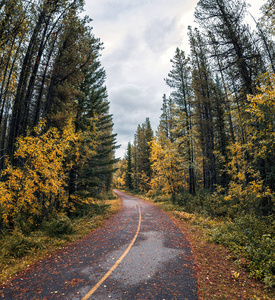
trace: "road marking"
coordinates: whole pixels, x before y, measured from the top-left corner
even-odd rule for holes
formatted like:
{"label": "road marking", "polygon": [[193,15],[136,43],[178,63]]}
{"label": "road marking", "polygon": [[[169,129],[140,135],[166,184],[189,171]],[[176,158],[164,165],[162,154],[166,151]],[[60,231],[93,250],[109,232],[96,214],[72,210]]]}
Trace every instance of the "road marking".
{"label": "road marking", "polygon": [[138,205],[139,217],[139,222],[137,230],[135,235],[133,239],[127,248],[121,256],[116,262],[110,269],[99,281],[81,300],[87,300],[99,287],[111,274],[117,267],[122,260],[123,260],[130,250],[135,242],[140,230],[141,222],[141,214],[139,206]]}

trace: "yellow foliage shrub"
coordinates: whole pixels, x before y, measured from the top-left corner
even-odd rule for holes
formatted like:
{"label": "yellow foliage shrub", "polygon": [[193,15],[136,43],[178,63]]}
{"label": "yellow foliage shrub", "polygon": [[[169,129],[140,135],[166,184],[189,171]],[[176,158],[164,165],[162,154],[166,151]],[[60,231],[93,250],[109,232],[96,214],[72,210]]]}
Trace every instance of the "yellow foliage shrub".
{"label": "yellow foliage shrub", "polygon": [[35,129],[35,137],[28,133],[26,137],[20,137],[17,142],[17,150],[13,153],[18,165],[12,166],[8,161],[1,175],[3,180],[0,184],[0,203],[4,221],[7,225],[10,221],[13,225],[20,219],[24,218],[26,222],[32,224],[37,216],[41,216],[42,213],[54,208],[57,203],[60,209],[72,209],[71,205],[68,201],[65,190],[67,173],[73,163],[71,160],[64,163],[65,159],[73,145],[76,161],[79,157],[78,150],[79,137],[75,132],[72,122],[67,125],[61,134],[56,128],[50,128],[47,132],[43,133],[45,126],[45,122],[41,122]]}

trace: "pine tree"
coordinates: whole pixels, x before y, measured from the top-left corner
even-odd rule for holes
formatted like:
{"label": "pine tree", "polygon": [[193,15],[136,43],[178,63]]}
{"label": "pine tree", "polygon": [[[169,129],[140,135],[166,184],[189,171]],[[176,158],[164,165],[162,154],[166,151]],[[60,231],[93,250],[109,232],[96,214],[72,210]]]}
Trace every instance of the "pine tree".
{"label": "pine tree", "polygon": [[162,113],[160,117],[160,121],[158,129],[159,134],[163,135],[158,138],[163,139],[169,139],[172,143],[175,139],[174,132],[175,126],[175,118],[174,105],[172,100],[170,96],[167,100],[167,98],[165,94],[163,96],[163,101],[161,111],[162,109]]}
{"label": "pine tree", "polygon": [[30,25],[30,20],[28,20],[32,8],[32,4],[26,5],[25,1],[16,1],[12,0],[10,1],[2,1],[0,21],[0,67],[0,113],[1,139],[0,137],[1,144],[0,169],[3,169],[4,165],[4,161],[7,153],[6,144],[6,137],[8,134],[8,128],[10,116],[10,112],[12,107],[14,96],[17,87],[21,61],[24,51],[24,42],[28,36],[28,28]]}
{"label": "pine tree", "polygon": [[203,183],[204,188],[213,191],[216,183],[217,183],[216,169],[216,165],[214,137],[213,104],[213,81],[212,76],[207,59],[207,49],[204,47],[205,43],[200,33],[197,29],[193,32],[189,26],[190,43],[192,54],[192,60],[194,68],[193,71],[193,87],[195,96],[194,103],[196,119],[199,135],[200,145],[202,149],[203,157]]}
{"label": "pine tree", "polygon": [[231,105],[229,97],[228,83],[226,80],[226,78],[224,70],[224,63],[221,59],[220,54],[220,49],[219,49],[221,46],[217,41],[214,36],[212,32],[208,32],[208,37],[210,42],[210,46],[212,50],[213,48],[212,55],[213,59],[214,57],[214,63],[218,66],[217,71],[218,72],[221,79],[222,85],[222,92],[220,88],[219,90],[223,95],[219,94],[225,99],[223,100],[224,104],[224,108],[227,116],[228,116],[228,120],[230,136],[232,142],[235,142],[235,134],[233,126],[232,114]]}
{"label": "pine tree", "polygon": [[274,15],[275,11],[275,1],[273,0],[266,0],[266,3],[263,5],[262,9],[263,13],[262,20],[264,26],[268,32],[272,35],[274,35],[275,29],[275,19]]}
{"label": "pine tree", "polygon": [[125,159],[127,163],[126,176],[126,180],[125,184],[127,189],[131,190],[133,189],[133,185],[132,172],[133,172],[132,167],[132,147],[130,142],[129,141],[127,148],[127,152],[126,157]]}
{"label": "pine tree", "polygon": [[29,22],[30,29],[29,31],[30,37],[25,42],[27,46],[22,62],[12,109],[12,113],[10,122],[7,148],[7,152],[13,160],[13,153],[15,149],[15,141],[18,136],[26,134],[26,130],[31,120],[30,116],[31,112],[32,101],[35,89],[36,82],[38,79],[38,75],[43,55],[45,51],[48,39],[52,36],[56,26],[64,21],[68,15],[76,13],[76,7],[80,8],[84,5],[81,0],[70,1],[56,0],[52,1],[48,0],[44,0],[43,2],[35,4],[33,11],[37,10],[37,19],[34,18],[35,21]]}
{"label": "pine tree", "polygon": [[228,185],[229,179],[225,170],[226,166],[228,163],[228,149],[230,138],[229,140],[228,129],[226,126],[226,98],[223,91],[222,86],[220,79],[217,74],[215,81],[213,89],[214,89],[213,99],[214,129],[215,151],[217,157],[216,161],[217,179],[217,183],[225,189]]}
{"label": "pine tree", "polygon": [[[76,130],[87,133],[87,144],[83,146],[88,150],[88,153],[84,152],[86,163],[83,167],[78,166],[76,172],[79,183],[78,192],[87,191],[94,195],[105,189],[110,190],[112,183],[112,176],[115,170],[114,166],[118,160],[114,158],[116,147],[116,134],[113,133],[113,125],[112,116],[109,112],[109,104],[106,86],[104,85],[106,77],[105,69],[104,71],[99,60],[100,53],[99,52],[102,48],[102,43],[91,35],[90,48],[93,51],[90,53],[91,61],[84,69],[84,80],[80,87],[80,92],[75,101],[76,113]],[[89,148],[89,141],[96,140],[96,147]]]}
{"label": "pine tree", "polygon": [[174,58],[171,60],[172,64],[172,70],[170,71],[166,80],[167,85],[172,89],[171,98],[176,106],[176,110],[175,114],[178,115],[177,119],[178,123],[177,128],[174,129],[174,135],[177,140],[179,140],[179,146],[185,154],[181,153],[186,156],[186,162],[188,165],[188,172],[189,176],[188,178],[189,192],[195,194],[195,181],[194,162],[192,128],[192,102],[191,98],[192,94],[191,89],[191,68],[189,64],[190,59],[185,57],[185,53],[177,47]]}
{"label": "pine tree", "polygon": [[[81,160],[71,168],[68,185],[68,191],[71,196],[90,190],[111,189],[115,163],[116,135],[112,133],[113,125],[112,117],[109,112],[109,105],[107,91],[104,85],[106,74],[99,61],[100,51],[102,47],[100,40],[95,38],[89,25],[90,21],[88,17],[80,18],[79,13],[83,6],[83,0],[45,0],[29,5],[27,1],[21,1],[17,4],[13,1],[8,2],[22,9],[21,19],[17,16],[13,17],[14,22],[21,25],[7,41],[9,44],[8,51],[4,50],[5,63],[0,61],[0,76],[4,72],[4,78],[0,86],[0,101],[1,146],[6,149],[2,156],[1,165],[2,169],[5,155],[9,154],[13,164],[17,163],[13,156],[16,146],[15,142],[18,137],[26,134],[27,127],[31,131],[39,124],[42,119],[47,121],[46,130],[54,127],[61,131],[69,120],[74,120],[76,133],[82,135],[80,156]],[[72,148],[69,156],[76,155]],[[12,9],[7,6],[8,0],[5,4],[5,8]],[[32,19],[31,12],[37,17]]]}
{"label": "pine tree", "polygon": [[229,2],[222,0],[200,0],[197,5],[195,12],[195,18],[199,23],[207,32],[211,32],[215,37],[219,44],[223,45],[220,55],[227,63],[225,67],[227,68],[230,66],[234,65],[235,69],[234,73],[235,81],[239,81],[239,91],[243,91],[243,103],[246,99],[245,94],[252,94],[255,90],[255,80],[259,71],[253,63],[258,60],[259,53],[256,53],[250,39],[249,27],[243,23],[246,11],[246,2],[242,0],[233,0]]}
{"label": "pine tree", "polygon": [[26,5],[25,1],[9,0],[2,0],[0,3],[1,16],[0,17],[0,48],[1,50],[4,45],[10,44],[8,43],[13,40],[14,37],[18,35],[19,31],[21,31],[21,27],[23,22],[24,22],[25,17],[25,13],[24,4]]}
{"label": "pine tree", "polygon": [[135,140],[133,149],[134,165],[134,187],[139,189],[148,190],[149,188],[149,183],[151,179],[152,171],[150,161],[150,153],[151,151],[149,143],[153,140],[153,133],[150,122],[149,118],[146,118],[145,123],[138,125],[137,130],[135,136]]}

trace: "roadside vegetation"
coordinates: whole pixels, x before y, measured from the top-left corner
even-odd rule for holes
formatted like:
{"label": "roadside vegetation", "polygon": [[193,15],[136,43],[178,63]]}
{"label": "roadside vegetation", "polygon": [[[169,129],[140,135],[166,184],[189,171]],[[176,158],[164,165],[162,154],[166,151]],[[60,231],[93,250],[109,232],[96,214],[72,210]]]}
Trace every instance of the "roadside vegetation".
{"label": "roadside vegetation", "polygon": [[21,228],[15,228],[11,234],[0,234],[0,283],[6,280],[11,276],[39,261],[58,250],[63,248],[87,235],[95,229],[102,225],[109,217],[120,209],[120,201],[114,193],[110,192],[108,193],[103,193],[91,204],[83,206],[81,210],[69,217],[64,214],[52,216],[46,220],[36,229],[27,233],[22,232]]}
{"label": "roadside vegetation", "polygon": [[[184,206],[181,198],[185,195],[178,195],[176,203],[172,196],[158,195],[152,195],[152,193],[141,193],[137,191],[131,191],[131,193],[153,203],[166,212],[182,230],[189,242],[192,249],[194,259],[197,266],[199,293],[199,299],[266,299],[270,300],[275,298],[273,270],[275,248],[271,238],[274,233],[274,223],[270,222],[270,218],[260,218],[245,215],[236,217],[235,219],[216,217],[208,212],[198,205],[198,202],[205,203],[211,198],[211,195],[201,195],[197,197],[189,198],[189,206]],[[196,211],[191,207],[197,207]]]}
{"label": "roadside vegetation", "polygon": [[116,200],[108,202],[108,193],[111,189],[115,162],[116,136],[113,132],[112,116],[109,112],[109,104],[107,90],[105,84],[106,75],[100,61],[102,46],[100,39],[94,36],[90,18],[82,14],[84,6],[84,0],[58,0],[50,1],[6,0],[0,2],[0,164],[0,281],[56,249],[62,247],[86,234],[98,226],[114,211],[117,204]]}

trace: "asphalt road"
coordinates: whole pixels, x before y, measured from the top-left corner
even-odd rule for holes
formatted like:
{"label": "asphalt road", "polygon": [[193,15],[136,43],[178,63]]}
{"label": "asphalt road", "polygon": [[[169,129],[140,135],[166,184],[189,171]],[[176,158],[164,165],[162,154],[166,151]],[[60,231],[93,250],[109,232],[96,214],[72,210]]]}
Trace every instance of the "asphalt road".
{"label": "asphalt road", "polygon": [[157,207],[147,202],[120,192],[116,191],[123,201],[122,209],[107,222],[105,226],[95,231],[84,239],[58,252],[52,256],[28,269],[24,272],[10,280],[0,287],[0,299],[83,299],[162,299],[197,299],[197,283],[195,269],[189,245],[183,234],[164,212],[160,211]]}

